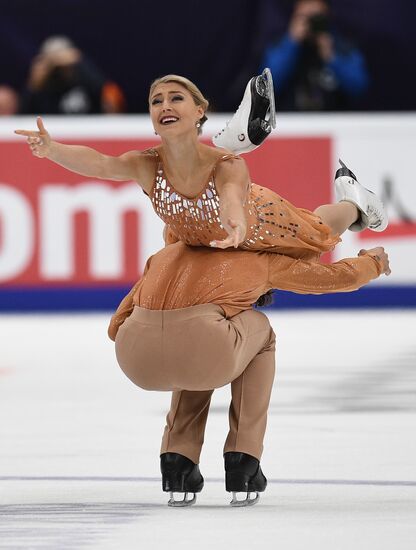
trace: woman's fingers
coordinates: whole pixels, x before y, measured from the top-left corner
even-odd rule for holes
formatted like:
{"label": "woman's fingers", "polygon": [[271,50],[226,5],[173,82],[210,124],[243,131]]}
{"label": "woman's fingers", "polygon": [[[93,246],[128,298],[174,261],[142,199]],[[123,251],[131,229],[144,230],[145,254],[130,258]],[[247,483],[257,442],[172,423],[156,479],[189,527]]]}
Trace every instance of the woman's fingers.
{"label": "woman's fingers", "polygon": [[42,145],[43,143],[43,142],[42,138],[38,135],[36,136],[30,137],[28,138],[28,142],[32,144]]}
{"label": "woman's fingers", "polygon": [[30,131],[19,129],[17,130],[15,130],[14,133],[20,135],[29,137],[30,136],[37,135],[37,132]]}
{"label": "woman's fingers", "polygon": [[238,230],[234,230],[231,235],[229,235],[226,239],[219,241],[221,240],[215,240],[210,242],[210,246],[212,247],[224,249],[230,247],[238,248],[240,241],[240,237],[239,232]]}
{"label": "woman's fingers", "polygon": [[44,142],[43,141],[40,135],[40,132],[34,131],[19,130],[15,130],[14,133],[20,135],[27,137],[27,142],[30,143],[36,143],[40,144]]}
{"label": "woman's fingers", "polygon": [[44,126],[42,118],[40,116],[38,117],[37,118],[37,124],[38,128],[41,133],[47,133],[47,131]]}
{"label": "woman's fingers", "polygon": [[30,138],[38,138],[42,141],[41,135],[48,137],[48,133],[43,123],[43,121],[41,117],[37,117],[37,126],[39,131],[31,131],[22,129],[18,129],[14,131],[15,134],[24,136]]}
{"label": "woman's fingers", "polygon": [[43,145],[43,142],[39,138],[31,141],[28,140],[28,143],[30,147],[32,150],[37,147]]}
{"label": "woman's fingers", "polygon": [[210,244],[211,247],[223,249],[233,246],[233,241],[231,237],[228,237],[228,238],[222,241],[211,241]]}
{"label": "woman's fingers", "polygon": [[240,243],[243,242],[245,234],[245,230],[242,225],[238,222],[230,218],[228,220],[228,225],[232,230],[231,236],[233,236],[234,237],[233,241],[233,245],[236,249]]}
{"label": "woman's fingers", "polygon": [[39,132],[28,132],[25,130],[15,130],[15,134],[20,134],[18,135],[27,137],[27,140],[26,140],[29,145],[43,145],[43,139],[40,137]]}
{"label": "woman's fingers", "polygon": [[245,230],[241,226],[240,224],[231,219],[228,219],[226,229],[229,234],[227,238],[221,241],[217,240],[210,242],[210,246],[224,249],[230,247],[238,248],[239,245],[244,239]]}
{"label": "woman's fingers", "polygon": [[219,248],[224,249],[229,247],[234,246],[234,236],[230,236],[225,239],[220,241],[221,240],[215,240],[210,242],[210,246],[215,248]]}
{"label": "woman's fingers", "polygon": [[30,145],[34,144],[41,145],[43,144],[43,140],[40,136],[39,132],[28,131],[22,130],[15,130],[15,132],[13,133],[27,137],[27,143]]}

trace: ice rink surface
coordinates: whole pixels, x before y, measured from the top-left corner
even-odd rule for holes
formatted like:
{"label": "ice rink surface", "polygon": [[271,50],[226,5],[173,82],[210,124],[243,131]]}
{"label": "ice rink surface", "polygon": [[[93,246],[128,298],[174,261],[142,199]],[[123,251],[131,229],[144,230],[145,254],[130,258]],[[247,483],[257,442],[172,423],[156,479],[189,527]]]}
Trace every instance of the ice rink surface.
{"label": "ice rink surface", "polygon": [[256,507],[231,509],[223,480],[222,447],[227,432],[229,387],[216,391],[213,397],[200,468],[207,482],[195,506],[185,509],[167,508],[167,495],[162,492],[159,471],[159,446],[170,397],[169,393],[148,393],[133,386],[116,364],[112,342],[105,337],[109,315],[48,315],[0,316],[0,549],[82,550],[133,549],[201,549],[368,550],[415,550],[416,538],[416,311],[380,311],[366,312],[329,311],[273,312],[269,315],[277,335],[277,373],[271,405],[262,466],[270,484]]}

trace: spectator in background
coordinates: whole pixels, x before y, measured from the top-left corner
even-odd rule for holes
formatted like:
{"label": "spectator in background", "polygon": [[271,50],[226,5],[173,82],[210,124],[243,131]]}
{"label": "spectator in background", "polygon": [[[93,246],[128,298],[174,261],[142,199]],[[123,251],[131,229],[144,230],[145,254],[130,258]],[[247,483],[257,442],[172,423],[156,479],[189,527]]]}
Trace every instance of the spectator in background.
{"label": "spectator in background", "polygon": [[123,92],[118,85],[105,79],[101,73],[66,36],[53,36],[44,41],[38,55],[33,60],[26,89],[22,97],[22,112],[33,114],[78,114],[119,113],[125,111],[125,101]]}
{"label": "spectator in background", "polygon": [[14,89],[8,85],[2,84],[0,87],[0,116],[11,116],[17,114],[19,109],[19,99],[18,95]]}
{"label": "spectator in background", "polygon": [[296,0],[288,30],[278,44],[270,45],[265,51],[262,66],[270,67],[276,85],[279,109],[286,111],[335,111],[352,109],[358,105],[357,101],[368,88],[369,80],[364,59],[361,53],[334,30],[331,24],[329,4],[328,0]]}

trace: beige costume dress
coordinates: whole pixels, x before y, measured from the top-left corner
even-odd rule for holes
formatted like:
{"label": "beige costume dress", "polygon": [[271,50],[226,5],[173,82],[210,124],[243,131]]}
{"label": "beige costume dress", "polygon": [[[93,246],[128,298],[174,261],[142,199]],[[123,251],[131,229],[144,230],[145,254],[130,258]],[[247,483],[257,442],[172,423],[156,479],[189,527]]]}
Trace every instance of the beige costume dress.
{"label": "beige costume dress", "polygon": [[[245,241],[239,245],[239,249],[274,252],[297,258],[311,259],[331,250],[340,240],[339,236],[332,233],[330,228],[316,215],[309,210],[296,207],[270,189],[251,183],[245,207],[248,230]],[[168,180],[164,170],[162,157],[156,149],[150,149],[145,152],[156,157],[156,172],[154,184],[149,196],[155,211],[169,227],[167,243],[179,240],[191,246],[208,246],[212,240],[223,240],[228,236],[221,223],[219,215],[219,198],[215,183],[215,173],[219,162],[242,158],[229,154],[220,157],[214,165],[207,183],[197,196],[189,198],[178,193]]]}

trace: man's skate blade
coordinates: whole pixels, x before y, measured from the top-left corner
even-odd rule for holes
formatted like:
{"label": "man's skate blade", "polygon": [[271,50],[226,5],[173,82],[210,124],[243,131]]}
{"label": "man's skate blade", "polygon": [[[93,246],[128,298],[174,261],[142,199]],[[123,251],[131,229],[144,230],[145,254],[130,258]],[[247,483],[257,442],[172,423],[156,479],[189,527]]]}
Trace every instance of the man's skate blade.
{"label": "man's skate blade", "polygon": [[174,493],[170,491],[170,498],[168,502],[168,506],[173,507],[188,507],[195,504],[197,498],[195,493],[193,493],[193,497],[187,500],[188,492],[185,492],[182,500],[176,500],[174,497]]}
{"label": "man's skate blade", "polygon": [[258,501],[260,497],[258,492],[256,490],[254,498],[250,498],[251,491],[247,492],[246,497],[244,500],[238,500],[237,496],[237,492],[232,492],[233,496],[231,501],[230,504],[232,507],[242,507],[251,506],[255,505]]}
{"label": "man's skate blade", "polygon": [[266,82],[268,97],[270,103],[269,112],[269,119],[268,121],[272,128],[276,128],[276,111],[275,102],[274,89],[273,80],[271,72],[269,68],[265,68],[262,73],[262,75]]}

